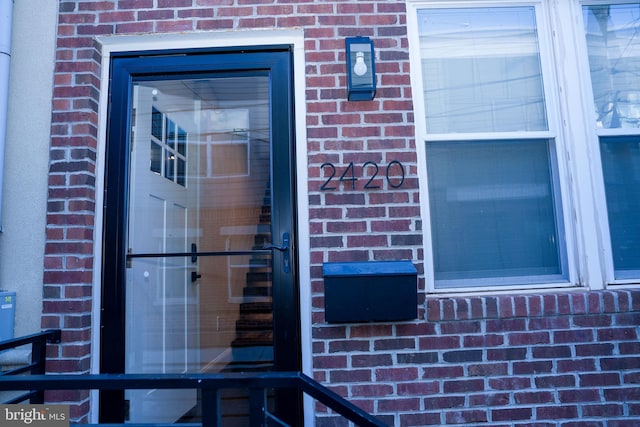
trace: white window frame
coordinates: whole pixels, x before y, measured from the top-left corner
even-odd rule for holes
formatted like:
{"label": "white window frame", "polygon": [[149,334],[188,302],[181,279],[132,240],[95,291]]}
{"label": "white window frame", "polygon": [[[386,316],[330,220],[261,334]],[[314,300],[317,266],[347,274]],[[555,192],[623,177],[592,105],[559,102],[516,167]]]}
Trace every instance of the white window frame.
{"label": "white window frame", "polygon": [[611,129],[597,128],[595,114],[593,110],[593,90],[589,70],[587,46],[584,34],[584,27],[582,11],[582,6],[601,5],[639,4],[639,0],[612,0],[608,1],[598,0],[589,1],[571,2],[579,28],[574,33],[576,39],[576,54],[582,62],[582,66],[586,68],[582,77],[580,90],[584,93],[584,108],[586,112],[584,116],[588,118],[585,128],[587,132],[587,138],[593,163],[591,178],[594,183],[594,197],[599,208],[597,225],[601,234],[601,261],[603,272],[603,287],[609,286],[626,287],[636,287],[640,282],[640,277],[624,279],[615,279],[613,255],[605,193],[603,172],[600,151],[600,138],[611,136],[640,136],[640,128],[615,128]]}
{"label": "white window frame", "polygon": [[[415,115],[417,153],[424,240],[426,291],[432,293],[527,292],[549,289],[603,289],[606,284],[638,283],[639,280],[613,281],[613,265],[598,139],[602,135],[620,134],[618,130],[600,130],[596,132],[588,61],[582,16],[582,3],[576,0],[490,1],[433,1],[407,0],[407,16],[412,86]],[[567,259],[567,282],[507,286],[495,281],[488,281],[482,286],[452,288],[436,288],[435,283],[426,161],[426,144],[431,141],[464,140],[481,139],[500,139],[514,137],[546,138],[554,141],[557,167],[565,237],[565,251]],[[423,93],[417,12],[423,8],[535,6],[539,45],[549,132],[463,134],[432,135],[427,133]],[[615,2],[597,1],[588,4],[610,4]]]}

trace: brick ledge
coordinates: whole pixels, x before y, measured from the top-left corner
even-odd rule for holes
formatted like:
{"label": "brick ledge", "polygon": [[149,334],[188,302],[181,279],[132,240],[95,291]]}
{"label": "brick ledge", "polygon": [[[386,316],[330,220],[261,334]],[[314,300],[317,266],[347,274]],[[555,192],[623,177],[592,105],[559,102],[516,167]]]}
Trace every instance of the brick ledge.
{"label": "brick ledge", "polygon": [[425,299],[425,319],[430,322],[464,320],[500,319],[526,317],[526,318],[565,315],[600,314],[640,311],[640,289],[622,289],[618,290],[578,291],[537,294],[485,296],[459,297],[436,297],[428,295]]}

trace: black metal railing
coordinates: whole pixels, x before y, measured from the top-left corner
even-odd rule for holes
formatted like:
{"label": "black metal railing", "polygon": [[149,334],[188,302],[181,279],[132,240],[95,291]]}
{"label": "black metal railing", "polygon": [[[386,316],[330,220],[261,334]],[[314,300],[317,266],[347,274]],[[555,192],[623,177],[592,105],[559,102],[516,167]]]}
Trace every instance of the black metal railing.
{"label": "black metal railing", "polygon": [[[296,389],[306,394],[358,426],[367,427],[382,427],[387,425],[301,372],[227,373],[193,374],[102,374],[83,375],[53,374],[46,375],[44,370],[47,342],[60,342],[60,331],[46,331],[42,333],[0,343],[0,351],[28,344],[33,344],[33,358],[36,362],[22,368],[4,372],[0,380],[0,391],[29,391],[19,399],[4,403],[21,402],[30,399],[30,403],[42,403],[44,390],[120,390],[143,389],[194,389],[199,390],[202,402],[202,414],[201,423],[190,424],[193,426],[214,427],[222,425],[221,392],[226,389],[247,389],[249,398],[249,426],[289,426],[267,410],[267,391],[275,389]],[[26,376],[15,376],[27,372],[32,375]]]}
{"label": "black metal railing", "polygon": [[[10,376],[20,376],[20,381],[24,381],[23,374],[38,375],[43,375],[46,371],[46,347],[47,343],[59,343],[61,338],[61,330],[47,330],[42,332],[0,342],[0,352],[15,349],[26,346],[31,346],[31,358],[30,363],[5,371],[0,371],[0,383]],[[33,404],[44,403],[44,389],[38,389],[35,386],[33,390],[21,388],[20,390],[31,390],[27,392],[11,398],[4,403],[10,404],[28,401]]]}

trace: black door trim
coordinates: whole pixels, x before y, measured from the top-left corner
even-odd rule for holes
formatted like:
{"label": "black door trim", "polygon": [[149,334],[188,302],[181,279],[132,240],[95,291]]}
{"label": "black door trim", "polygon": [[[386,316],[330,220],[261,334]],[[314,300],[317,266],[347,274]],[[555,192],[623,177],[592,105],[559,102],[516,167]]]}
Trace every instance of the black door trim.
{"label": "black door trim", "polygon": [[[100,373],[123,373],[125,369],[125,353],[126,309],[125,294],[127,250],[126,245],[126,229],[128,206],[129,139],[131,96],[134,81],[163,78],[183,78],[187,76],[210,77],[230,72],[269,72],[271,85],[272,139],[272,194],[277,194],[272,207],[272,226],[276,237],[288,231],[295,243],[296,210],[294,168],[295,151],[293,111],[293,73],[292,46],[279,46],[140,52],[126,52],[113,54],[111,58],[106,147],[103,242],[100,336]],[[291,270],[288,274],[275,269],[273,274],[274,346],[275,370],[301,370],[299,294],[296,245],[292,243],[289,251],[291,255]],[[100,423],[123,423],[125,418],[124,391],[106,391],[100,393]],[[302,403],[300,395],[290,395],[277,401],[279,412],[297,425],[302,418]],[[274,266],[282,264],[283,253],[274,250],[273,257]],[[279,167],[273,167],[274,160],[279,159]]]}

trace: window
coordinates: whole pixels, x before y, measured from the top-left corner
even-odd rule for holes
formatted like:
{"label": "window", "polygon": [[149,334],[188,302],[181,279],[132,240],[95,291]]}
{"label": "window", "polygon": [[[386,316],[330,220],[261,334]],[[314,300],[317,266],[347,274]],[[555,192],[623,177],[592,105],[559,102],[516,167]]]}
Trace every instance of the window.
{"label": "window", "polygon": [[187,133],[172,120],[153,106],[151,117],[150,166],[150,170],[165,177],[165,178],[182,186],[186,186],[186,161]]}
{"label": "window", "polygon": [[[416,111],[416,124],[425,206],[425,237],[430,290],[512,289],[517,288],[603,284],[603,277],[640,279],[640,221],[636,220],[640,204],[640,5],[584,5],[574,0],[518,2],[409,2],[411,52]],[[585,93],[592,89],[596,112],[586,104]],[[574,69],[562,68],[567,60],[573,61]],[[605,203],[608,219],[598,215]],[[591,156],[583,154],[600,150],[601,156]],[[614,264],[615,276],[606,270]],[[588,173],[590,180],[577,179]]]}
{"label": "window", "polygon": [[615,278],[623,279],[640,277],[640,161],[640,138],[637,131],[640,126],[640,4],[582,5],[583,17],[587,46],[594,106],[597,115],[596,124],[601,154]]}
{"label": "window", "polygon": [[428,132],[432,134],[449,133],[468,133],[548,130],[537,32],[535,11],[533,7],[469,7],[471,8],[423,9],[418,11],[418,19]]}
{"label": "window", "polygon": [[245,176],[249,175],[250,156],[249,137],[250,118],[249,109],[243,108],[230,108],[226,109],[215,109],[208,112],[206,120],[212,130],[206,138],[207,151],[206,156],[206,165],[207,177],[222,178]]}

